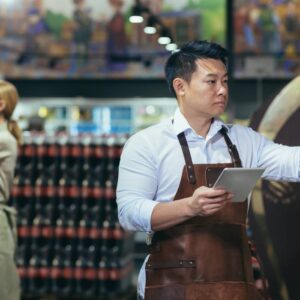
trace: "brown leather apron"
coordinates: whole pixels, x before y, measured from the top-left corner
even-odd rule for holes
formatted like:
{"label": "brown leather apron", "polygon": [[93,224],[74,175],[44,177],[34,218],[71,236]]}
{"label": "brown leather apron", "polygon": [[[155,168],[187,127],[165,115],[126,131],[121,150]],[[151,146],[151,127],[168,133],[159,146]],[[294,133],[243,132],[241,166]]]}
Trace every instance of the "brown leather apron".
{"label": "brown leather apron", "polygon": [[[250,300],[263,299],[254,285],[251,258],[246,231],[247,201],[227,204],[222,210],[210,216],[197,216],[166,230],[155,232],[153,236],[150,248],[150,255],[146,265],[146,279],[145,300],[196,300],[200,299],[227,300]],[[221,171],[226,167],[241,167],[241,162],[236,147],[232,144],[223,127],[220,131],[225,140],[233,162],[228,164],[197,164],[193,165],[187,142],[183,133],[178,136],[183,152],[186,164],[183,170],[180,184],[174,200],[190,197],[199,186],[212,186]]]}

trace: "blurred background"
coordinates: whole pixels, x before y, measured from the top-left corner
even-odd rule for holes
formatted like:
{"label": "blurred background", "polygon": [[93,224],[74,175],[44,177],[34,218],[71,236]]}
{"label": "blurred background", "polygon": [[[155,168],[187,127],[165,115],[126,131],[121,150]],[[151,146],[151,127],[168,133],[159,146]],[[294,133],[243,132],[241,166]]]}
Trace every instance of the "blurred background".
{"label": "blurred background", "polygon": [[[163,66],[168,56],[188,40],[201,39],[217,42],[229,49],[230,103],[222,118],[227,122],[249,125],[264,134],[265,114],[271,110],[274,141],[299,146],[299,117],[300,97],[299,86],[293,82],[300,76],[300,0],[100,0],[0,0],[0,77],[10,81],[17,87],[21,98],[14,116],[24,131],[24,143],[20,148],[11,202],[18,210],[18,225],[19,247],[17,255],[18,270],[22,280],[23,299],[134,299],[137,272],[147,252],[144,233],[125,233],[118,223],[115,199],[115,191],[120,153],[128,137],[138,131],[171,116],[177,107],[176,99],[171,97],[164,79]],[[299,225],[299,184],[282,183],[278,185],[264,181],[259,188],[260,201],[253,199],[257,205],[250,209],[250,233],[255,241],[269,282],[272,299],[300,299],[298,272],[300,268],[300,243],[296,229]],[[279,99],[280,111],[289,113],[278,115],[272,107],[273,99]],[[285,120],[277,122],[284,114]]]}

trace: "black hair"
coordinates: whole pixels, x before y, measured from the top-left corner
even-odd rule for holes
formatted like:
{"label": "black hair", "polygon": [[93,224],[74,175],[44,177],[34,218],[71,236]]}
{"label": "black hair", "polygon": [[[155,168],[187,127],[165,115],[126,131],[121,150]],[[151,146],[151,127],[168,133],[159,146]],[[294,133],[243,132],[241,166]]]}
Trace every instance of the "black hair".
{"label": "black hair", "polygon": [[188,82],[190,82],[192,74],[194,73],[197,67],[195,61],[199,59],[212,59],[221,60],[226,67],[228,54],[227,50],[220,45],[215,43],[202,40],[188,42],[182,46],[180,50],[175,50],[168,59],[165,65],[165,75],[168,86],[171,93],[175,96],[177,96],[173,87],[173,80],[177,77],[182,78]]}

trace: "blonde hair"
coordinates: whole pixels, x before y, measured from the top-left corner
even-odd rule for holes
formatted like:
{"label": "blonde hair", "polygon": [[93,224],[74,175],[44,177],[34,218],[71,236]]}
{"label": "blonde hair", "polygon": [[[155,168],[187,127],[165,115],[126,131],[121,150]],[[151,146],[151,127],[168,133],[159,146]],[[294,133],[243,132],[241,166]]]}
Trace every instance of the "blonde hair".
{"label": "blonde hair", "polygon": [[3,111],[2,112],[3,118],[7,121],[8,125],[8,129],[11,133],[16,139],[19,146],[22,142],[22,132],[17,123],[15,120],[11,120],[11,117],[17,104],[19,99],[19,95],[17,90],[15,86],[12,84],[4,80],[0,80],[0,99],[4,101],[5,103],[5,107]]}

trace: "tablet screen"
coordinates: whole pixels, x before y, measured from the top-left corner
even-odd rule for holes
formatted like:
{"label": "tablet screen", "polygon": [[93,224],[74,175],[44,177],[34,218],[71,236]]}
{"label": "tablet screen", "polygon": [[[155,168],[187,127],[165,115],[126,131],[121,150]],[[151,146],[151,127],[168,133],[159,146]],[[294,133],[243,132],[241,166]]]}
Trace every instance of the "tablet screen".
{"label": "tablet screen", "polygon": [[264,171],[264,169],[260,168],[225,168],[221,173],[214,185],[213,188],[217,189],[219,188],[223,188],[229,192],[233,193],[233,202],[241,202],[247,199],[249,194]]}

